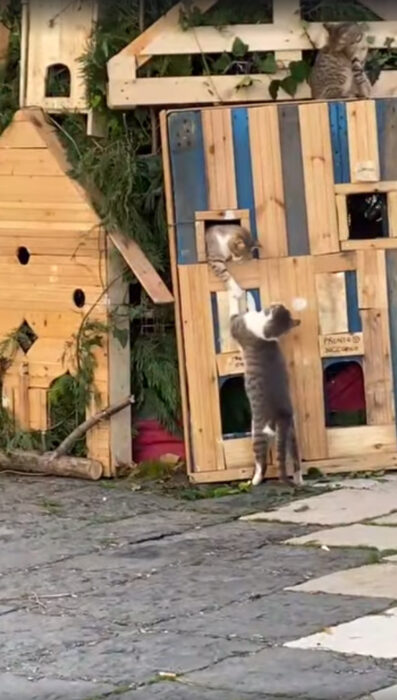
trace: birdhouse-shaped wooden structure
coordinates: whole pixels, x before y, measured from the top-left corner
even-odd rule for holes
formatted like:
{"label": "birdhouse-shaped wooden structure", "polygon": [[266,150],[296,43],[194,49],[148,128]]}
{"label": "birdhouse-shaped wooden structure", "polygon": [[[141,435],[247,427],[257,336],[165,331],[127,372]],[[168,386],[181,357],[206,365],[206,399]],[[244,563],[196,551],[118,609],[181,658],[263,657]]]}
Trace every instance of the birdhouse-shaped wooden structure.
{"label": "birdhouse-shaped wooden structure", "polygon": [[97,19],[98,0],[51,0],[28,0],[23,6],[21,52],[20,107],[40,107],[51,113],[59,113],[65,110],[87,114],[89,133],[93,133],[95,128],[92,113],[87,102],[86,85],[82,71],[81,59],[89,44]]}
{"label": "birdhouse-shaped wooden structure", "polygon": [[[0,137],[0,341],[19,329],[24,341],[13,357],[2,383],[2,401],[22,428],[43,431],[50,427],[47,402],[48,390],[59,377],[76,370],[76,353],[72,350],[84,320],[97,321],[109,326],[111,312],[117,308],[120,312],[128,302],[128,287],[123,280],[123,271],[128,265],[155,300],[172,301],[171,296],[137,245],[116,234],[106,236],[98,217],[84,189],[68,175],[70,167],[52,126],[48,124],[41,110],[24,110],[16,114],[12,123]],[[96,365],[94,381],[98,402],[87,411],[93,413],[131,395],[129,342],[122,345],[110,332],[104,334],[102,346],[96,350]],[[102,462],[105,475],[112,475],[117,465],[131,463],[131,413],[127,408],[107,422],[96,425],[87,435],[88,455]],[[125,313],[125,328],[128,338],[128,319]]]}

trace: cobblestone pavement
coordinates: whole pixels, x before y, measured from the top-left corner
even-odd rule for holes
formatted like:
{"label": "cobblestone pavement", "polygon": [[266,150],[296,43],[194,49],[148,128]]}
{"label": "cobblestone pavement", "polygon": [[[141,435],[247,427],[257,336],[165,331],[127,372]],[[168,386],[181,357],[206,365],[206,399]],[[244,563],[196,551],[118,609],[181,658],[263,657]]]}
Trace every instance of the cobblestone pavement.
{"label": "cobblestone pavement", "polygon": [[355,700],[392,685],[397,679],[397,661],[318,650],[284,647],[286,643],[392,607],[390,599],[285,590],[320,576],[370,563],[373,552],[362,548],[324,548],[283,545],[287,539],[319,530],[318,525],[238,521],[239,516],[260,509],[264,492],[261,487],[253,494],[187,503],[173,498],[89,483],[5,475],[0,477],[1,518],[0,525],[0,641],[1,645],[0,700],[92,700],[102,698],[129,700],[308,700]]}

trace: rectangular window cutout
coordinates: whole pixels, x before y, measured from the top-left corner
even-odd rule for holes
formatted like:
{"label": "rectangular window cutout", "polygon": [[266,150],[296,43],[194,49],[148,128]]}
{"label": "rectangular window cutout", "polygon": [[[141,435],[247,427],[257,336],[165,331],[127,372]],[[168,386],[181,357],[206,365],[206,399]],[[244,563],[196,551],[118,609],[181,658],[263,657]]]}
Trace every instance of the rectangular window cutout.
{"label": "rectangular window cutout", "polygon": [[348,235],[349,240],[364,240],[388,237],[389,233],[388,216],[387,197],[386,193],[377,192],[348,194],[346,198]]}
{"label": "rectangular window cutout", "polygon": [[250,213],[246,208],[241,210],[220,210],[200,211],[196,212],[195,219],[196,241],[198,262],[206,262],[207,258],[205,240],[205,231],[211,226],[217,224],[238,224],[250,231]]}
{"label": "rectangular window cutout", "polygon": [[366,405],[364,379],[362,363],[362,358],[356,357],[346,358],[339,358],[323,360],[323,378],[325,407],[326,427],[347,427],[367,425]]}

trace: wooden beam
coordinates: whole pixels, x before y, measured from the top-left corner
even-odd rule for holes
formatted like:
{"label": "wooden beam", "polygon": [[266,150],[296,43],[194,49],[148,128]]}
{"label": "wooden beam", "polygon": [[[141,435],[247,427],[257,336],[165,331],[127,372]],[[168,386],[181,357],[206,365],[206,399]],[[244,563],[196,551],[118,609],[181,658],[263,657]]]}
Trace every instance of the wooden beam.
{"label": "wooden beam", "polygon": [[161,304],[173,303],[174,299],[171,293],[166,286],[161,278],[139,246],[134,240],[125,238],[121,233],[112,233],[108,235],[113,244],[120,253],[131,270],[154,303]]}
{"label": "wooden beam", "polygon": [[[128,110],[140,105],[196,105],[216,103],[246,103],[270,101],[269,85],[275,79],[282,79],[287,75],[287,71],[280,71],[274,75],[260,74],[252,76],[252,84],[246,87],[239,87],[242,77],[237,75],[193,76],[144,78],[132,79],[131,74],[131,69],[128,65],[125,70],[121,70],[116,80],[110,77],[108,87],[108,104],[110,108]],[[373,89],[372,97],[376,98],[397,97],[397,71],[383,71]],[[308,83],[303,83],[298,86],[297,94],[293,98],[281,89],[278,95],[278,101],[305,100],[311,98],[311,91]]]}

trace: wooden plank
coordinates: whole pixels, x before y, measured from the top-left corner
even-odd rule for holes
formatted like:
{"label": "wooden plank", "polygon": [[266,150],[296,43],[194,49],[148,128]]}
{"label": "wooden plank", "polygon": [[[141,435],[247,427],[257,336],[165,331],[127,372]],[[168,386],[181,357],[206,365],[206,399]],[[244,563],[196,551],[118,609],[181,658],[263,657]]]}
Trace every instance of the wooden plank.
{"label": "wooden plank", "polygon": [[345,276],[343,272],[331,273],[316,274],[315,279],[321,334],[325,336],[340,333],[344,333],[348,331],[348,321],[346,291]]}
{"label": "wooden plank", "polygon": [[343,252],[330,255],[317,256],[313,258],[314,270],[316,274],[325,273],[350,271],[356,269],[356,254],[353,252]]}
{"label": "wooden plank", "polygon": [[293,256],[310,254],[308,227],[305,200],[305,194],[302,153],[300,132],[299,115],[297,105],[283,105],[278,108],[282,170],[285,198],[287,228],[288,254]]}
{"label": "wooden plank", "polygon": [[202,110],[202,120],[205,156],[206,175],[207,179],[209,209],[237,209],[237,199],[233,145],[233,139],[230,109],[218,110]]}
{"label": "wooden plank", "polygon": [[29,250],[32,255],[45,256],[54,248],[54,241],[55,239],[56,251],[57,256],[66,260],[71,260],[77,254],[82,258],[94,258],[95,254],[100,255],[104,248],[104,244],[98,236],[84,235],[73,232],[66,236],[65,232],[58,238],[49,234],[47,235],[33,234],[29,233],[29,239],[27,242],[26,232],[22,235],[17,231],[11,236],[6,236],[0,235],[0,250],[1,256],[15,257],[18,247],[25,245]]}
{"label": "wooden plank", "polygon": [[307,459],[327,458],[324,407],[322,366],[318,346],[319,326],[314,274],[313,259],[307,256],[301,257],[259,261],[261,277],[260,289],[262,305],[266,306],[270,301],[281,301],[291,309],[294,297],[304,297],[308,303],[306,309],[299,313],[293,312],[301,321],[301,325],[285,337],[282,341],[290,376],[293,404],[295,408],[302,458]]}
{"label": "wooden plank", "polygon": [[377,128],[375,102],[372,100],[362,100],[360,101],[348,102],[346,106],[347,112],[350,164],[351,182],[361,182],[370,183],[380,181],[380,171],[379,152],[377,138]]}
{"label": "wooden plank", "polygon": [[[117,403],[133,393],[131,386],[131,356],[130,333],[129,298],[129,285],[123,276],[124,262],[110,240],[109,243],[107,261],[108,272],[107,277],[109,305],[111,324],[107,340],[109,363],[108,362],[109,401],[110,405]],[[110,453],[112,473],[116,474],[118,465],[132,465],[132,421],[131,408],[130,406],[110,418],[109,426],[110,436]],[[125,337],[125,342],[121,343],[118,335],[121,331]]]}
{"label": "wooden plank", "polygon": [[240,351],[231,352],[223,353],[216,356],[217,367],[218,369],[218,373],[220,377],[224,376],[239,375],[243,373],[245,368],[243,357]]}
{"label": "wooden plank", "polygon": [[52,204],[56,203],[77,202],[81,199],[79,194],[71,179],[67,177],[49,176],[35,176],[0,175],[0,200],[3,200],[16,202],[25,200],[27,195],[39,202],[48,202]]}
{"label": "wooden plank", "polygon": [[323,336],[319,336],[320,355],[324,358],[333,357],[359,356],[364,354],[364,350],[363,333],[339,333],[337,334]]}
{"label": "wooden plank", "polygon": [[22,228],[29,222],[35,223],[37,227],[41,225],[41,230],[49,223],[75,223],[81,225],[82,229],[85,228],[84,224],[98,224],[99,220],[94,211],[85,204],[75,203],[74,206],[62,204],[50,205],[46,206],[40,203],[34,207],[34,202],[6,202],[2,201],[0,204],[0,223],[8,222],[8,225],[13,224],[16,229],[15,222],[22,222]]}
{"label": "wooden plank", "polygon": [[387,195],[388,222],[389,230],[389,237],[397,237],[397,192],[389,192]]}
{"label": "wooden plank", "polygon": [[175,326],[177,346],[179,382],[179,389],[181,394],[182,426],[186,455],[185,457],[188,475],[192,472],[193,468],[190,431],[188,397],[187,392],[187,382],[181,312],[179,280],[177,266],[177,251],[175,231],[175,218],[172,187],[170,154],[169,149],[167,115],[163,110],[160,114],[160,127],[162,150],[162,160],[167,221],[169,228],[168,240],[170,259],[171,276],[174,299]]}
{"label": "wooden plank", "polygon": [[[233,263],[228,264],[228,268],[233,276],[241,287],[244,289],[254,289],[259,287],[260,276],[259,269],[259,261],[255,259],[249,262]],[[216,276],[212,270],[209,270],[209,288],[211,292],[224,291],[224,283]]]}
{"label": "wooden plank", "polygon": [[341,244],[342,251],[376,250],[381,250],[392,249],[397,248],[397,238],[380,238],[382,239],[356,240],[342,241]]}
{"label": "wooden plank", "polygon": [[250,141],[255,202],[256,222],[259,240],[261,244],[260,258],[287,256],[288,251],[284,196],[277,106],[272,106],[250,108],[249,115]]}
{"label": "wooden plank", "polygon": [[174,299],[172,295],[159,275],[136,241],[132,239],[128,239],[118,232],[109,234],[110,239],[125,261],[148,295],[155,304],[165,304],[172,303]]}
{"label": "wooden plank", "polygon": [[[228,208],[226,209],[218,208],[205,211],[195,211],[195,217],[196,221],[233,221],[241,221],[249,219],[249,215],[250,213],[248,209],[238,209]],[[249,222],[247,227],[249,230]]]}
{"label": "wooden plank", "polygon": [[29,121],[18,121],[14,120],[1,135],[0,142],[0,149],[10,150],[13,149],[46,149],[47,146],[42,136],[35,126]]}
{"label": "wooden plank", "polygon": [[358,303],[360,309],[366,309],[377,308],[386,309],[388,305],[386,273],[385,250],[361,250],[357,252],[357,271]]}
{"label": "wooden plank", "polygon": [[328,109],[324,102],[299,106],[299,112],[301,132],[306,201],[311,254],[316,255],[330,253],[339,251],[339,240],[334,191],[334,181]]}
{"label": "wooden plank", "polygon": [[372,193],[385,193],[397,191],[397,180],[388,180],[386,181],[378,181],[375,183],[361,183],[363,182],[335,184],[334,188],[335,194],[345,195],[352,194],[365,194],[369,192]]}
{"label": "wooden plank", "polygon": [[28,362],[25,362],[20,365],[19,370],[19,413],[18,417],[21,430],[30,430],[30,416],[29,393],[29,367]]}
{"label": "wooden plank", "polygon": [[48,407],[47,389],[31,388],[28,391],[29,413],[30,416],[29,423],[30,430],[43,431],[47,430],[49,426]]}
{"label": "wooden plank", "polygon": [[40,149],[14,148],[10,149],[0,148],[0,175],[39,176],[64,176],[65,174],[51,155],[47,149],[41,148]]}
{"label": "wooden plank", "polygon": [[386,265],[387,277],[388,299],[388,309],[390,336],[391,350],[390,355],[391,359],[393,382],[394,405],[396,420],[397,418],[397,315],[395,311],[397,307],[397,251],[386,251]]}
{"label": "wooden plank", "polygon": [[347,457],[356,457],[361,453],[364,459],[369,452],[376,452],[380,453],[395,452],[396,448],[396,433],[395,424],[390,425],[362,426],[344,428],[327,428],[327,435],[329,456],[331,459]]}
{"label": "wooden plank", "polygon": [[367,421],[368,425],[388,425],[394,421],[393,391],[392,378],[391,355],[388,314],[387,308],[379,309],[366,309],[361,312],[365,352],[364,361],[364,373]]}
{"label": "wooden plank", "polygon": [[[178,255],[178,262],[182,264],[193,263],[197,261],[195,226],[195,212],[208,210],[207,187],[205,172],[204,152],[201,115],[192,111],[187,112],[171,113],[168,117],[168,126],[169,140],[168,146],[171,159],[173,194],[175,213],[176,235]],[[171,229],[170,235],[175,235],[174,229]]]}
{"label": "wooden plank", "polygon": [[[233,472],[239,469],[247,469],[248,475],[242,478],[252,478],[254,467],[254,460],[251,437],[246,438],[241,438],[226,440],[223,441],[223,447],[226,467],[225,472]],[[270,454],[269,456],[269,462],[266,474],[266,478],[274,478],[278,476],[278,470],[277,465],[270,464]]]}
{"label": "wooden plank", "polygon": [[[190,413],[190,421],[195,471],[212,471],[216,469],[224,470],[223,451],[221,451],[222,433],[216,363],[214,334],[212,320],[207,265],[183,265],[178,268],[180,286],[181,312],[184,331],[185,358],[188,382]],[[200,299],[200,313],[197,315],[197,299]]]}
{"label": "wooden plank", "polygon": [[341,240],[348,240],[349,238],[348,212],[347,207],[347,197],[343,195],[336,195],[336,203],[338,220],[339,238]]}
{"label": "wooden plank", "polygon": [[381,180],[397,180],[397,101],[395,97],[391,99],[376,100],[377,123],[381,176]]}
{"label": "wooden plank", "polygon": [[335,474],[384,471],[397,468],[397,451],[386,452],[351,455],[349,457],[335,458],[320,461],[304,462],[302,466],[305,472],[312,468],[318,469],[324,474]]}
{"label": "wooden plank", "polygon": [[238,345],[231,335],[230,324],[230,313],[229,294],[226,290],[216,293],[217,303],[219,330],[220,349],[221,353],[228,353],[238,350]]}

